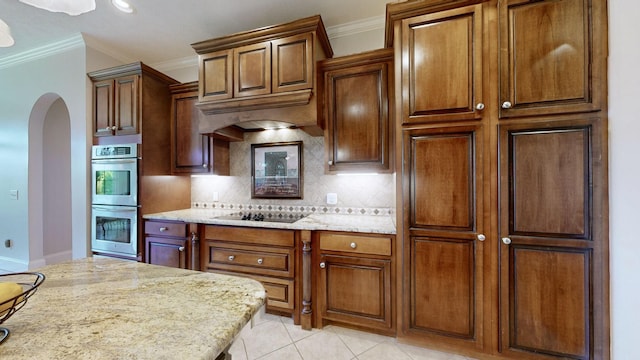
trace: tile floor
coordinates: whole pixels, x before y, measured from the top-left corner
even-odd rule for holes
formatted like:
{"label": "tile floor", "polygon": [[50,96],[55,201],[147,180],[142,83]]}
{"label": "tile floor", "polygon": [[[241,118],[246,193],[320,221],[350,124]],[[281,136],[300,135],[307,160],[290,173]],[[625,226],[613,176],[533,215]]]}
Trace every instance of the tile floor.
{"label": "tile floor", "polygon": [[330,360],[474,360],[467,357],[397,343],[395,338],[348,329],[336,326],[326,326],[323,330],[315,329],[309,331],[303,330],[298,326],[294,325],[292,319],[268,314],[264,314],[255,324],[253,328],[243,333],[232,346],[230,350],[233,360],[321,360],[325,359]]}

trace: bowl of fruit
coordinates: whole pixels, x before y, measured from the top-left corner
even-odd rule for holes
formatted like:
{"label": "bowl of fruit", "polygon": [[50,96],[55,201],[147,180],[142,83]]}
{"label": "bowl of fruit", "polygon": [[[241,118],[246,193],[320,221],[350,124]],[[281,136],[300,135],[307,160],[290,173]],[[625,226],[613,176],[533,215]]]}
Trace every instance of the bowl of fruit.
{"label": "bowl of fruit", "polygon": [[[39,286],[44,282],[45,278],[44,274],[36,272],[21,272],[19,273],[0,274],[0,325],[1,325],[19,310],[24,307],[28,299],[35,294]],[[0,344],[4,342],[9,335],[9,329],[0,326]]]}

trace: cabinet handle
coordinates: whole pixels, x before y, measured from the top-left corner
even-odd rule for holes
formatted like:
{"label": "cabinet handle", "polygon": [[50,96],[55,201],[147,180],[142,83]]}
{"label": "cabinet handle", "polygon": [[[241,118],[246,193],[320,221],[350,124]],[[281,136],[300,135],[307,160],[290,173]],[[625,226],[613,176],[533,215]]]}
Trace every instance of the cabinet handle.
{"label": "cabinet handle", "polygon": [[228,258],[229,261],[233,261],[235,258],[235,256],[234,255],[230,255]]}
{"label": "cabinet handle", "polygon": [[476,109],[480,111],[484,110],[485,106],[484,103],[479,103],[476,105]]}
{"label": "cabinet handle", "polygon": [[333,161],[329,160],[328,163],[328,165],[333,165]]}
{"label": "cabinet handle", "polygon": [[263,259],[261,258],[260,257],[257,261],[257,263],[261,265],[262,263],[263,265]]}
{"label": "cabinet handle", "polygon": [[352,249],[356,249],[357,248],[357,244],[354,242],[353,241],[350,245],[350,246]]}
{"label": "cabinet handle", "polygon": [[507,237],[503,237],[502,240],[503,243],[507,245],[511,244],[512,240],[511,239]]}
{"label": "cabinet handle", "polygon": [[477,237],[478,240],[481,241],[485,241],[486,237],[484,234],[478,234]]}
{"label": "cabinet handle", "polygon": [[182,252],[186,249],[184,248],[186,247],[182,246],[177,249],[181,252]]}
{"label": "cabinet handle", "polygon": [[108,131],[112,129],[110,128],[112,127],[108,126],[104,129]]}
{"label": "cabinet handle", "polygon": [[320,268],[324,269],[326,266],[325,262],[321,262],[320,264]]}
{"label": "cabinet handle", "polygon": [[512,106],[511,102],[507,101],[506,101],[502,103],[502,108],[505,109],[510,109]]}
{"label": "cabinet handle", "polygon": [[164,232],[168,230],[168,227],[160,227],[159,230],[160,232]]}
{"label": "cabinet handle", "polygon": [[117,129],[117,128],[115,125],[111,127],[111,130],[116,131]]}
{"label": "cabinet handle", "polygon": [[209,166],[207,164],[203,164],[202,166],[203,168],[207,168]]}

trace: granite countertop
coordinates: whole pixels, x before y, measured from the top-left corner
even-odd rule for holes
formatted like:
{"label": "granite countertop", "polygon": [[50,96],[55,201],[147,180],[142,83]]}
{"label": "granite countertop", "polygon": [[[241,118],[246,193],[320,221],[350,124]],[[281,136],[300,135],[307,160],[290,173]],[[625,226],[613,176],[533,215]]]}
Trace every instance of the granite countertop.
{"label": "granite countertop", "polygon": [[261,284],[251,279],[225,275],[185,270],[109,258],[93,257],[48,266],[35,270],[45,274],[46,280],[26,305],[2,325],[10,330],[10,336],[0,347],[0,358],[16,360],[23,359],[84,359],[213,359],[224,350],[265,303],[265,291]]}
{"label": "granite countertop", "polygon": [[227,210],[195,209],[185,209],[144,215],[144,219],[168,220],[208,224],[240,226],[300,230],[323,230],[353,232],[367,233],[396,234],[395,218],[391,216],[381,215],[349,215],[327,214],[311,214],[293,223],[286,223],[262,221],[250,221],[219,219],[217,217],[233,213],[238,211]]}

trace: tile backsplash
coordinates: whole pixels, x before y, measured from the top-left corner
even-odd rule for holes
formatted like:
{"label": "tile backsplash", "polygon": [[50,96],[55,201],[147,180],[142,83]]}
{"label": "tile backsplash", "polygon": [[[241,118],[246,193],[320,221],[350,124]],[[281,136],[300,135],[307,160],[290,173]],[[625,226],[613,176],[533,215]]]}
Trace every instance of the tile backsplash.
{"label": "tile backsplash", "polygon": [[[281,206],[286,209],[291,208],[310,210],[322,212],[349,214],[389,214],[395,210],[395,174],[359,175],[347,175],[341,176],[324,174],[324,137],[313,137],[298,129],[282,129],[245,133],[243,142],[230,142],[230,176],[196,176],[192,178],[191,201],[193,207],[237,209],[252,206]],[[284,142],[303,141],[303,199],[251,199],[251,144]],[[335,205],[327,205],[326,199],[327,193],[336,193],[339,202]],[[218,200],[214,202],[214,193],[218,193]]]}

